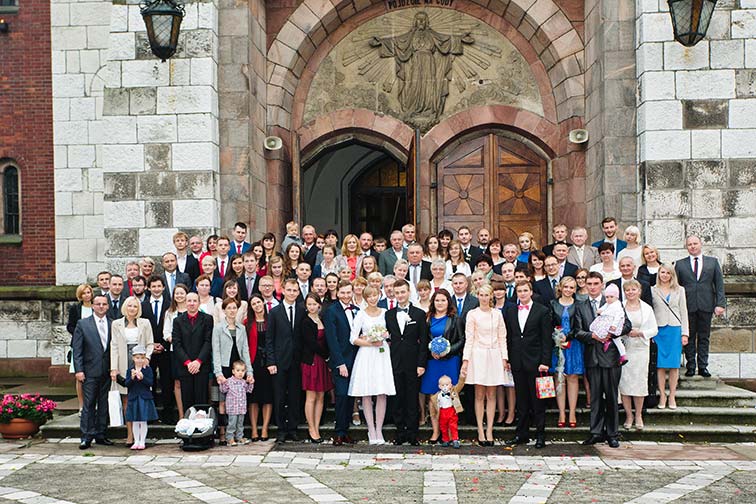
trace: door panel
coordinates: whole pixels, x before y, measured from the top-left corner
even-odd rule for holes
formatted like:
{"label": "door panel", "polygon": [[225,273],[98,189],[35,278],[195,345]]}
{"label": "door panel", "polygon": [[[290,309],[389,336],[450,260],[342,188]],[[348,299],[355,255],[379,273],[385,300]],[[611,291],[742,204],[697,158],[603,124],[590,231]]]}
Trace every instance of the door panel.
{"label": "door panel", "polygon": [[487,226],[486,215],[489,205],[489,195],[486,189],[486,168],[490,147],[486,136],[463,144],[438,163],[438,202],[439,229],[446,227],[454,230],[463,225],[468,225],[474,234],[482,227]]}

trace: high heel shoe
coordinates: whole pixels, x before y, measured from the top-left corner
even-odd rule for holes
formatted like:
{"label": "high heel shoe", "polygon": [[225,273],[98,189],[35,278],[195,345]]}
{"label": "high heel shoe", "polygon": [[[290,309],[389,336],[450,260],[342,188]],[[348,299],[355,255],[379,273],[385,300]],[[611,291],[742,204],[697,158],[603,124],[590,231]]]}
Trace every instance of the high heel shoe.
{"label": "high heel shoe", "polygon": [[429,440],[428,438],[428,444],[434,445],[438,443],[439,442],[439,438],[434,439],[430,438]]}
{"label": "high heel shoe", "polygon": [[564,428],[566,426],[566,422],[562,421],[558,421],[557,424],[557,428]]}
{"label": "high heel shoe", "polygon": [[308,435],[310,443],[315,444],[319,444],[323,443],[323,438],[321,437],[317,438],[313,438],[313,437]]}
{"label": "high heel shoe", "polygon": [[576,428],[577,426],[577,422],[569,422],[568,424],[569,428]]}

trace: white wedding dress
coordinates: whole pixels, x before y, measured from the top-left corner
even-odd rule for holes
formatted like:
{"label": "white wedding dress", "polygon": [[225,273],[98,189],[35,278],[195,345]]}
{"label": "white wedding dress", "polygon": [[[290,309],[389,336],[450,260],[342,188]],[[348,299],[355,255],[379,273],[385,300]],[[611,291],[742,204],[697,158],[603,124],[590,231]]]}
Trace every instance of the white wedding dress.
{"label": "white wedding dress", "polygon": [[[390,348],[388,342],[383,342],[382,347],[360,346],[357,353],[351,375],[348,391],[349,396],[358,397],[379,395],[383,394],[390,395],[396,395],[390,353]],[[373,317],[368,316],[364,310],[360,310],[354,320],[352,331],[350,337],[350,342],[354,343],[361,334],[367,335],[372,328],[376,326],[386,327],[385,318],[385,310],[381,309],[380,315]]]}

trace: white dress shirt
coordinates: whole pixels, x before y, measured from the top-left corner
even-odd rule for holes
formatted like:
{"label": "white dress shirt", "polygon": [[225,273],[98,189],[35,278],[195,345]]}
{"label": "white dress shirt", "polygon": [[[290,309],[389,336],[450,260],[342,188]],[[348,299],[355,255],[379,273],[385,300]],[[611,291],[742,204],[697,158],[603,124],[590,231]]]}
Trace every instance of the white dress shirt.
{"label": "white dress shirt", "polygon": [[695,266],[695,258],[698,258],[698,267],[696,280],[700,280],[701,275],[703,266],[703,254],[699,254],[698,256],[690,256],[690,261],[691,271],[695,272],[696,271]]}
{"label": "white dress shirt", "polygon": [[101,317],[101,318],[94,314],[94,318],[103,349],[103,350],[107,350],[108,336],[108,321],[106,317]]}
{"label": "white dress shirt", "polygon": [[[531,309],[533,304],[532,299],[528,304],[524,305],[518,305],[518,320],[521,333],[523,332]],[[527,309],[522,308],[520,307],[527,306]]]}

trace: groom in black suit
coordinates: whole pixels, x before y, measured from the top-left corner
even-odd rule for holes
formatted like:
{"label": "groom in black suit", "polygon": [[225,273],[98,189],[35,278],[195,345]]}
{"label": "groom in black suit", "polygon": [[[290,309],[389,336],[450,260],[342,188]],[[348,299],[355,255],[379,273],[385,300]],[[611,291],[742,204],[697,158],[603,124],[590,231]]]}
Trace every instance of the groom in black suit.
{"label": "groom in black suit", "polygon": [[508,307],[505,317],[509,363],[514,378],[516,394],[516,403],[518,418],[515,437],[506,444],[511,445],[526,444],[529,440],[529,431],[531,416],[535,424],[537,437],[535,448],[545,447],[545,401],[537,398],[535,382],[540,373],[548,372],[552,354],[551,322],[550,311],[546,306],[532,301],[532,288],[529,282],[524,281],[517,284],[516,291],[519,303]]}
{"label": "groom in black suit", "polygon": [[328,363],[331,368],[336,397],[335,410],[336,414],[333,444],[339,446],[345,443],[352,444],[353,440],[348,435],[353,402],[347,394],[355,357],[357,352],[357,347],[350,342],[351,329],[359,308],[352,303],[353,289],[352,284],[346,281],[341,281],[338,285],[337,296],[339,301],[331,303],[324,315],[323,322],[330,355]]}
{"label": "groom in black suit", "polygon": [[426,368],[429,337],[425,311],[411,305],[409,301],[410,292],[408,281],[399,278],[394,284],[394,293],[398,303],[397,307],[386,312],[386,328],[389,333],[391,357],[396,393],[394,413],[396,428],[396,437],[392,443],[399,445],[407,442],[414,446],[420,445],[417,437],[419,428],[418,399],[420,379]]}

